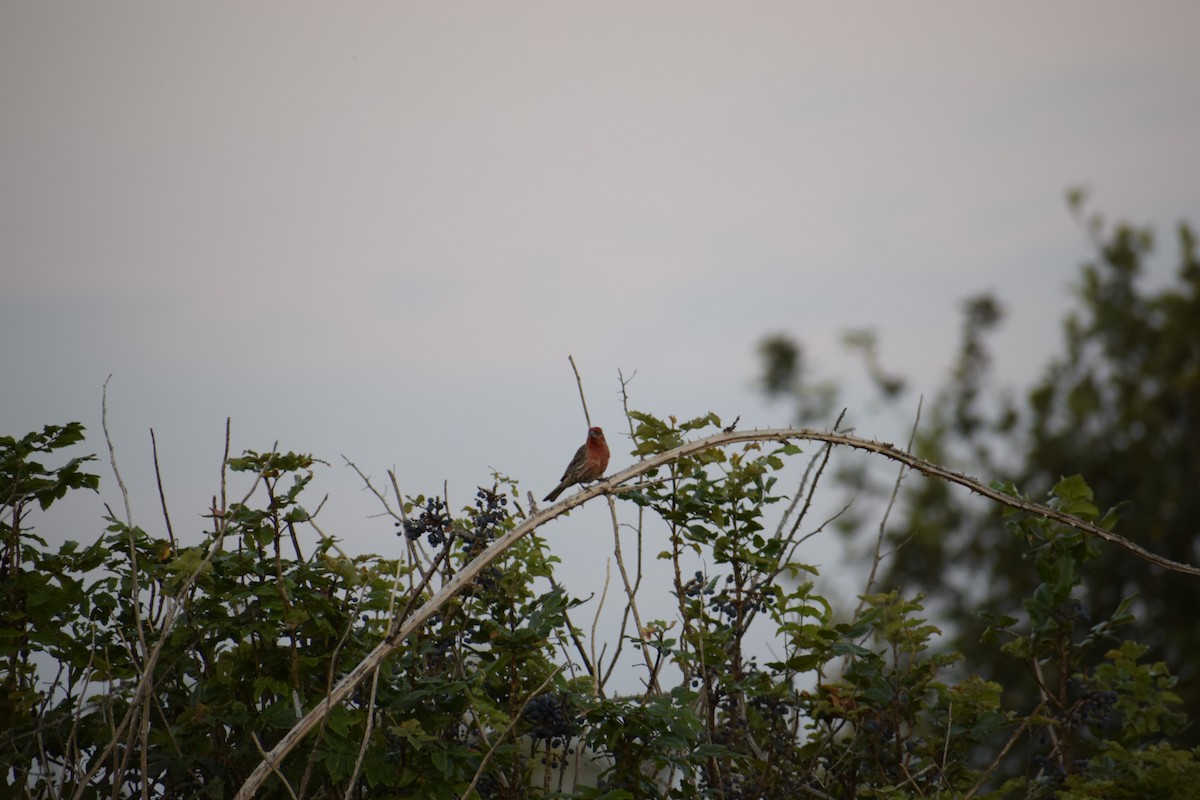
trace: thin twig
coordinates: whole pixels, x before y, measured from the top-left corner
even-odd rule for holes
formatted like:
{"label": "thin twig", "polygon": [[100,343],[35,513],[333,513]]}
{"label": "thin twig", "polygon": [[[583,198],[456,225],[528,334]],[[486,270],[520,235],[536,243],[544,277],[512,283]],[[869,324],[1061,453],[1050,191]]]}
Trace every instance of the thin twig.
{"label": "thin twig", "polygon": [[127,527],[132,527],[132,515],[128,490],[120,474],[116,461],[114,448],[107,424],[107,386],[112,376],[110,372],[102,387],[102,426],[109,454],[110,464],[122,495],[125,509],[125,521]]}
{"label": "thin twig", "polygon": [[[814,456],[809,462],[805,469],[792,502],[781,517],[776,535],[782,537],[782,531],[799,500],[802,495],[805,499],[804,505],[792,526],[792,530],[789,536],[793,536],[805,518],[807,513],[811,506],[817,486],[828,464],[832,450],[832,444],[826,444],[822,451],[823,455],[820,459],[820,466],[810,485],[809,478],[819,459]],[[831,431],[838,432],[846,413],[844,407],[835,421]]]}
{"label": "thin twig", "polygon": [[[875,544],[871,568],[862,594],[853,616],[854,620],[858,618],[865,603],[865,598],[870,592],[876,578],[878,568],[881,562],[881,551],[886,532],[887,521],[896,502],[901,484],[908,468],[903,462],[899,468],[888,503],[880,520],[878,533]],[[919,424],[923,401],[923,395],[919,401],[906,449],[911,451],[913,443]]]}
{"label": "thin twig", "polygon": [[[630,528],[636,533],[637,546],[636,575],[633,585],[633,595],[637,593],[640,588],[644,572],[643,561],[644,552],[643,539],[644,524],[646,509],[640,503],[637,507],[637,523]],[[633,605],[627,603],[622,613],[620,625],[616,637],[616,647],[612,658],[601,682],[601,688],[607,683],[618,663],[619,656],[627,638],[626,634],[630,617],[636,609]],[[636,375],[636,371],[627,379],[619,368],[618,374],[623,411],[628,429],[630,440],[636,443],[636,430],[629,404],[630,397],[628,387]],[[646,481],[643,477],[630,486],[621,487],[621,491],[643,491],[648,487],[669,482],[673,478],[667,477],[662,479]],[[678,566],[676,562],[676,586],[678,591],[680,585],[678,578]],[[614,528],[614,535],[619,549],[619,532]],[[635,619],[641,640],[640,622]],[[651,676],[656,677],[656,669],[651,669]]]}
{"label": "thin twig", "polygon": [[[797,538],[800,527],[806,519],[813,504],[816,492],[831,458],[834,445],[826,443],[821,449],[819,455],[812,458],[806,468],[797,492],[797,501],[802,494],[805,501],[787,534],[782,536],[778,531],[777,536],[783,543],[779,550],[782,555],[777,559],[773,569],[760,585],[772,585],[779,575],[793,563],[794,554],[801,544],[822,532],[829,524],[843,515],[849,507],[849,503],[836,514],[808,533]],[[755,607],[749,611],[745,624],[748,628],[758,615],[759,609]],[[832,430],[837,432],[846,413],[844,408],[833,425]],[[795,501],[785,514],[785,518],[794,511]],[[815,465],[816,473],[811,475]],[[783,527],[782,519],[779,530]]]}
{"label": "thin twig", "polygon": [[591,428],[590,414],[589,414],[583,389],[581,377],[572,355],[568,355],[568,359],[575,375],[586,422],[589,429]]}
{"label": "thin twig", "polygon": [[[603,657],[603,650],[598,657],[595,651],[595,644],[597,640],[597,630],[598,624],[609,586],[611,577],[611,560],[606,559],[605,579],[592,625],[590,641],[592,653],[592,660],[596,665],[596,672],[593,676],[593,683],[594,695],[603,698],[603,688],[606,681],[600,678],[600,661]],[[616,655],[614,655],[613,664],[616,660]]]}
{"label": "thin twig", "polygon": [[398,513],[392,509],[386,496],[378,489],[373,484],[370,479],[356,464],[343,454],[342,457],[348,467],[354,470],[366,487],[380,502],[384,509],[385,514],[393,518],[398,521],[403,521],[402,509],[403,503],[402,498],[400,499],[401,513]]}
{"label": "thin twig", "polygon": [[611,517],[614,536],[614,555],[627,597],[628,606],[633,616],[639,639],[643,644],[640,649],[644,656],[649,673],[649,680],[647,686],[647,694],[654,689],[660,690],[648,647],[644,644],[645,638],[645,631],[636,602],[636,591],[630,582],[624,562],[621,546],[619,524],[617,518],[615,502],[610,494],[607,498]]}
{"label": "thin twig", "polygon": [[152,444],[153,463],[160,501],[173,557],[177,552],[177,545],[168,509],[159,463],[156,439],[154,429],[150,428],[150,433]]}
{"label": "thin twig", "polygon": [[225,428],[225,436],[221,470],[220,471],[220,509],[227,509],[227,504],[226,489],[228,465],[231,446],[231,418],[227,416]]}

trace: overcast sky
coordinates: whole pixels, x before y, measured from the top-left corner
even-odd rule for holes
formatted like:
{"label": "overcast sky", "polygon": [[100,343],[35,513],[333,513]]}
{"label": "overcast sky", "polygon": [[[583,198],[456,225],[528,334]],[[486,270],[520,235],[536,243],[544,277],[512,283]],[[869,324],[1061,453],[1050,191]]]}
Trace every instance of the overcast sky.
{"label": "overcast sky", "polygon": [[[1157,227],[1165,247],[1178,220],[1200,221],[1200,4],[1195,2],[819,3],[47,3],[9,1],[0,9],[0,434],[19,435],[48,423],[85,422],[100,452],[100,389],[109,373],[109,422],[139,525],[161,532],[147,431],[155,429],[176,529],[198,530],[217,478],[226,416],[233,419],[233,449],[283,447],[328,459],[316,491],[331,491],[325,527],[358,549],[392,553],[398,544],[339,456],[345,454],[378,479],[394,464],[406,492],[435,492],[447,481],[458,506],[497,468],[544,495],[584,436],[570,353],[582,369],[593,421],[608,428],[615,468],[629,464],[617,374],[633,375],[631,405],[660,414],[742,416],[742,427],[788,424],[787,407],[764,405],[753,391],[756,341],[777,330],[804,340],[821,375],[844,376],[856,371],[837,341],[845,328],[875,328],[889,368],[913,378],[914,394],[932,391],[949,366],[963,297],[991,289],[1009,309],[996,364],[1006,381],[1027,382],[1058,346],[1058,326],[1086,246],[1063,201],[1068,187],[1089,185],[1097,211]],[[612,547],[603,516],[588,509],[556,524],[555,536],[576,537],[566,557],[593,569]],[[94,530],[42,530],[49,537],[93,538]],[[106,467],[101,500],[120,504]],[[900,428],[859,431],[903,442]]]}

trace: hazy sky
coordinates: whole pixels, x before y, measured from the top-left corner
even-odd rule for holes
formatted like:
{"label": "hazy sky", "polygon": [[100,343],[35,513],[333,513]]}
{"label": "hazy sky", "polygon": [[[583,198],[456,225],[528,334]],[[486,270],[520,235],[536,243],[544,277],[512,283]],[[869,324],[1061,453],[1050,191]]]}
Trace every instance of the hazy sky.
{"label": "hazy sky", "polygon": [[[544,495],[585,433],[568,354],[574,354],[585,379],[593,421],[609,429],[616,468],[629,464],[617,373],[634,374],[631,405],[661,414],[742,416],[743,427],[787,424],[787,408],[764,405],[753,393],[756,341],[778,330],[803,338],[823,375],[856,372],[837,341],[847,327],[877,329],[887,363],[929,393],[946,372],[965,296],[992,289],[1010,310],[996,363],[1008,381],[1027,381],[1058,345],[1058,325],[1086,245],[1062,198],[1069,186],[1090,185],[1097,211],[1157,226],[1165,246],[1178,220],[1200,221],[1200,5],[1195,2],[819,3],[48,3],[8,1],[0,8],[0,434],[19,435],[49,422],[84,421],[100,451],[100,388],[109,373],[109,421],[140,525],[160,532],[147,429],[155,428],[176,528],[198,530],[217,478],[225,417],[233,417],[233,448],[308,450],[332,463],[317,479],[330,498],[325,527],[358,549],[391,552],[397,542],[339,456],[344,453],[379,480],[393,464],[406,491],[438,491],[446,479],[457,506],[498,468]],[[567,557],[592,568],[611,548],[604,515],[586,511],[558,524],[553,535],[576,538]],[[106,470],[102,499],[120,503]],[[902,442],[897,429],[860,431]],[[95,529],[42,533],[92,538]]]}

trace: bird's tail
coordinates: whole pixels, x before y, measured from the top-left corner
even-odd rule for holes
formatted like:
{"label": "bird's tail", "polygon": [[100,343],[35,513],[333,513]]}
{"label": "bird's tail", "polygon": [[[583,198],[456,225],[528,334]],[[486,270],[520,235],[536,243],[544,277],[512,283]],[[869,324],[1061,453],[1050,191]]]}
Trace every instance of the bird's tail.
{"label": "bird's tail", "polygon": [[544,498],[543,502],[553,502],[567,487],[568,485],[565,481],[561,483]]}

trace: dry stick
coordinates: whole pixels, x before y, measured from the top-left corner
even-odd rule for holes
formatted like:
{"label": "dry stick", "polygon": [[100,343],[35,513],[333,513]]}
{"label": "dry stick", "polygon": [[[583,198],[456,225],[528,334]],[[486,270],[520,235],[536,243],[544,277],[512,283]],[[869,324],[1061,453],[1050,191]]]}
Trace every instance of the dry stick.
{"label": "dry stick", "polygon": [[[1200,567],[1174,561],[1148,551],[1125,538],[1052,507],[1011,496],[982,484],[978,480],[915,457],[889,444],[842,434],[803,429],[785,428],[724,432],[688,443],[645,459],[533,515],[498,539],[459,572],[378,645],[334,687],[333,691],[319,703],[282,738],[269,754],[278,762],[285,756],[339,703],[343,700],[384,660],[453,598],[522,537],[599,495],[609,493],[638,477],[665,464],[704,450],[748,442],[789,442],[796,440],[823,442],[878,454],[902,463],[923,474],[956,484],[1003,505],[1055,521],[1112,543],[1148,562],[1174,572],[1200,577]],[[270,770],[265,761],[255,769],[235,796],[235,800],[246,800],[254,795]]]}
{"label": "dry stick", "polygon": [[[823,453],[823,457],[814,454],[805,469],[793,500],[781,517],[776,534],[776,538],[782,538],[785,525],[802,497],[806,499],[788,535],[789,539],[794,536],[806,517],[811,505],[818,484],[830,459],[833,445],[826,444]],[[847,411],[843,408],[832,427],[833,431],[837,432]],[[810,485],[809,481],[812,471],[820,460],[820,466]],[[803,539],[807,538],[813,534],[807,534]]]}
{"label": "dry stick", "polygon": [[[776,531],[775,538],[780,539],[784,537],[784,532],[791,517],[802,499],[806,499],[806,503],[801,509],[800,514],[791,528],[790,535],[794,535],[802,523],[812,498],[815,485],[809,486],[809,480],[812,471],[821,458],[819,454],[810,459],[802,475],[792,499],[781,516]],[[826,455],[823,461],[828,462],[828,455],[832,450],[832,446],[826,445],[822,452]]]}
{"label": "dry stick", "polygon": [[[806,467],[796,493],[796,498],[785,512],[777,530],[776,537],[784,540],[790,546],[785,556],[779,560],[766,582],[773,583],[780,573],[791,564],[795,553],[803,543],[821,533],[827,526],[841,517],[849,508],[853,501],[848,502],[842,509],[815,528],[797,539],[796,537],[810,510],[818,487],[830,460],[833,450],[833,444],[826,443],[821,452],[813,456]],[[801,496],[804,496],[804,503],[785,538],[783,532],[786,519],[793,513]],[[836,432],[839,428],[847,411],[843,409],[834,423],[832,430]],[[749,619],[750,623],[756,618],[757,610],[752,610]],[[811,474],[815,466],[816,472]]]}
{"label": "dry stick", "polygon": [[[600,680],[599,685],[602,690],[615,669],[626,639],[626,633],[632,605],[627,604],[623,610],[616,640],[616,646],[608,667]],[[642,563],[643,551],[642,537],[645,509],[639,505],[637,512],[637,523],[636,528],[638,544],[637,575],[634,584],[634,592],[640,587],[643,571]],[[636,434],[629,408],[627,387],[633,376],[629,380],[625,379],[622,372],[618,370],[624,412],[631,440],[636,440]],[[624,488],[633,491],[642,490],[656,482],[640,482],[635,485]],[[608,575],[606,571],[606,589]],[[595,627],[593,627],[593,638],[595,633]],[[665,483],[666,479],[660,481]]]}
{"label": "dry stick", "polygon": [[[608,666],[599,680],[599,686],[601,690],[599,696],[603,697],[603,688],[612,676],[623,648],[630,610],[628,603],[622,613],[622,620],[616,645],[613,656],[609,661]],[[610,562],[606,562],[606,592],[609,579]],[[607,650],[607,641],[602,647],[600,658],[601,662]],[[593,629],[593,637],[595,632]]]}
{"label": "dry stick", "polygon": [[580,395],[581,402],[585,415],[585,420],[590,431],[591,426],[590,417],[587,407],[580,375],[572,355],[568,355],[568,359],[574,372],[577,381],[577,385]]}
{"label": "dry stick", "polygon": [[[615,552],[624,587],[629,600],[622,614],[615,651],[603,676],[598,676],[602,665],[596,661],[598,695],[603,696],[602,691],[617,663],[623,647],[629,617],[632,610],[641,639],[642,629],[634,597],[640,585],[642,573],[641,538],[641,528],[639,523],[638,534],[638,557],[637,578],[631,587],[621,552],[619,530],[615,507],[610,497],[609,504],[612,517],[615,543]],[[590,431],[591,423],[580,374],[571,354],[568,358],[575,375],[587,426]],[[626,390],[627,383],[618,369],[618,376],[621,383],[627,421],[629,422],[631,439],[633,435],[632,423],[628,411],[628,396]],[[653,679],[654,671],[647,653],[647,666]],[[593,642],[594,644],[595,625],[599,618],[600,611],[598,607],[596,619],[593,624]],[[605,594],[607,591],[609,577],[606,566]],[[639,522],[642,513],[639,509]]]}
{"label": "dry stick", "polygon": [[[628,600],[628,607],[632,613],[638,634],[638,640],[644,644],[639,648],[643,653],[648,671],[647,695],[656,688],[660,691],[654,666],[649,652],[650,648],[645,645],[646,632],[641,620],[640,614],[636,602],[636,590],[631,584],[624,563],[621,547],[619,525],[617,518],[616,507],[611,495],[607,498],[611,517],[614,536],[614,554]],[[614,654],[614,664],[616,658]]]}
{"label": "dry stick", "polygon": [[231,418],[227,416],[225,430],[225,437],[221,469],[220,472],[220,508],[223,510],[227,508],[227,498],[226,494],[227,484],[227,468],[231,444]]}
{"label": "dry stick", "polygon": [[[155,476],[169,541],[169,552],[166,557],[160,557],[160,561],[165,561],[178,555],[178,548],[168,510],[158,457],[156,438],[152,427],[150,431]],[[153,599],[158,591],[158,584],[154,583],[151,587],[151,602],[147,605],[152,609],[149,622],[151,626],[157,626],[161,621],[167,599],[166,591],[157,594],[158,601],[156,609]]]}
{"label": "dry stick", "polygon": [[592,654],[592,660],[596,667],[596,671],[593,675],[593,688],[596,696],[604,698],[603,690],[604,682],[600,676],[600,660],[604,656],[603,649],[598,657],[595,650],[597,627],[610,583],[611,573],[611,560],[606,560],[605,579],[592,625],[590,643]]}
{"label": "dry stick", "polygon": [[[865,599],[875,581],[877,571],[882,559],[882,545],[885,537],[887,521],[896,502],[901,484],[908,469],[906,465],[901,464],[888,502],[880,521],[871,567],[864,590],[854,613],[853,618],[857,620],[866,601]],[[911,450],[920,419],[923,397],[918,402],[918,407],[906,449]]]}
{"label": "dry stick", "polygon": [[102,387],[102,429],[104,433],[113,472],[123,497],[127,527],[132,527],[132,516],[128,490],[120,475],[115,458],[115,454],[107,424],[107,386],[112,376],[110,372]]}
{"label": "dry stick", "polygon": [[[397,488],[397,496],[401,506],[400,513],[393,511],[385,495],[373,485],[369,477],[352,461],[346,455],[341,454],[345,464],[355,471],[366,487],[380,502],[384,509],[385,514],[398,521],[404,521],[403,510],[403,501]],[[387,474],[392,475],[391,470]],[[393,476],[393,485],[395,485],[394,480]]]}
{"label": "dry stick", "polygon": [[157,485],[165,523],[171,547],[171,554],[175,555],[177,551],[177,545],[166,501],[159,463],[155,433],[152,427],[150,433],[152,445],[153,462]]}
{"label": "dry stick", "polygon": [[[637,555],[637,576],[635,582],[635,589],[639,587],[643,576],[643,559],[644,553],[643,540],[645,507],[639,504],[637,508],[637,518],[636,529],[638,546]],[[621,386],[621,392],[623,408],[629,430],[629,435],[632,442],[636,440],[634,424],[629,409],[629,398],[627,387],[633,376],[627,381],[619,369],[618,375]],[[624,629],[624,623],[621,630],[623,635]]]}

